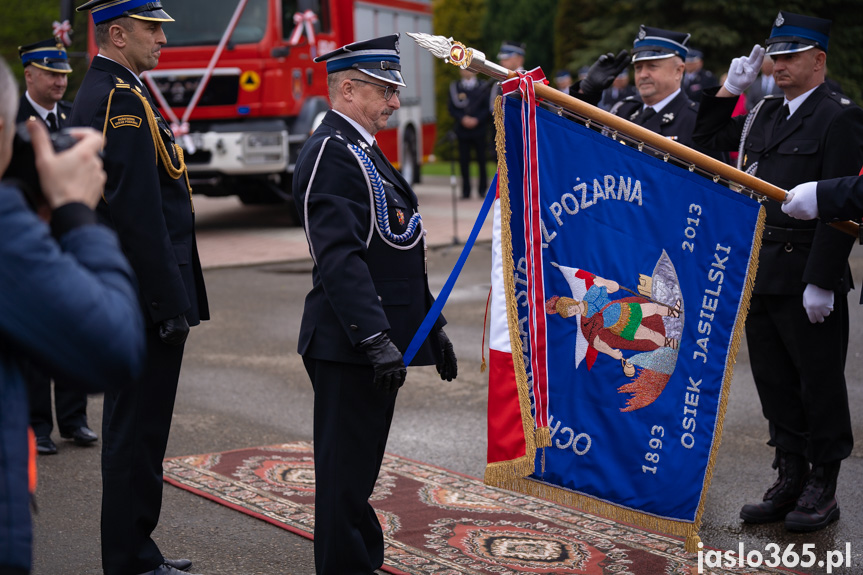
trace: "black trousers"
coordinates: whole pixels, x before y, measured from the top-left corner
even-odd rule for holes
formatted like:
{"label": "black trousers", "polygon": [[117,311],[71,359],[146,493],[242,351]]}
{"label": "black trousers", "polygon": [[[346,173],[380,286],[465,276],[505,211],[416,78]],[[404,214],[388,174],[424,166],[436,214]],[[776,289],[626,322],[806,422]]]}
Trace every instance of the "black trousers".
{"label": "black trousers", "polygon": [[166,450],[184,347],[165,345],[159,338],[156,330],[147,330],[147,360],[144,373],[140,380],[121,390],[105,394],[103,422],[102,465],[103,490],[101,516],[102,565],[105,575],[133,575],[156,569],[165,559],[150,535],[158,524],[162,500],[162,463]]}
{"label": "black trousers", "polygon": [[802,295],[791,296],[754,294],[752,298],[746,325],[746,333],[752,370],[764,416],[769,421],[770,444],[789,452],[803,455],[814,465],[845,459],[851,454],[853,439],[848,398],[844,373],[849,333],[849,324],[847,294],[835,294],[834,309],[823,323],[810,324],[802,303]]}
{"label": "black trousers", "polygon": [[[22,373],[27,382],[30,408],[30,423],[37,437],[49,437],[53,430],[53,421],[51,395],[51,378],[40,368],[35,365],[30,361],[23,361],[22,366]],[[87,398],[86,393],[80,391],[67,389],[61,381],[54,381],[54,405],[58,428],[61,434],[69,435],[76,428],[88,425],[86,416]]]}
{"label": "black trousers", "polygon": [[468,135],[458,135],[458,142],[460,168],[462,179],[462,194],[463,198],[469,198],[471,194],[470,170],[471,150],[475,153],[477,162],[479,166],[479,188],[478,193],[479,197],[483,198],[488,190],[488,186],[486,168],[486,130],[484,126],[480,129],[475,130],[475,133]]}
{"label": "black trousers", "polygon": [[304,357],[303,361],[315,391],[314,412],[314,453],[316,482],[314,548],[317,575],[370,575],[383,564],[384,552],[383,533],[375,512],[369,502],[381,467],[397,395],[380,393],[374,386],[372,367],[320,360]]}

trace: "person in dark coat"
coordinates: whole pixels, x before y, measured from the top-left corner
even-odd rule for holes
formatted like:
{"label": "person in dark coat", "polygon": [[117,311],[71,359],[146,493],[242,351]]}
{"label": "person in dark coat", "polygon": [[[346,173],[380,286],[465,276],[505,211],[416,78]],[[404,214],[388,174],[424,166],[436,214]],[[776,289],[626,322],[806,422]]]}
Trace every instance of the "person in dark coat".
{"label": "person in dark coat", "polygon": [[[324,575],[358,574],[371,575],[383,564],[384,544],[382,529],[369,502],[381,466],[398,390],[407,375],[402,356],[433,302],[425,266],[425,235],[415,193],[382,153],[374,137],[400,105],[398,88],[405,85],[401,75],[397,34],[347,45],[317,58],[315,62],[326,62],[331,109],[300,152],[293,182],[293,193],[313,257],[312,288],[306,298],[297,347],[314,388],[315,527],[314,546],[316,573]],[[440,316],[413,359],[415,365],[435,364],[442,378],[450,381],[457,376],[456,357],[443,328],[445,320]]]}
{"label": "person in dark coat", "polygon": [[[35,361],[61,376],[81,392],[96,392],[124,384],[141,372],[145,351],[142,316],[136,299],[134,274],[121,251],[115,234],[98,223],[93,207],[98,203],[106,177],[98,155],[102,141],[99,133],[89,129],[75,129],[71,134],[78,142],[65,152],[54,154],[47,130],[36,119],[28,121],[27,130],[36,157],[46,215],[51,215],[49,227],[26,202],[22,190],[6,178],[0,185],[0,376],[0,530],[0,575],[27,575],[31,572],[33,539],[30,509],[35,467],[29,453],[35,451],[34,438],[29,433],[28,387],[19,367],[23,359]],[[18,96],[16,83],[6,62],[0,56],[0,176],[5,176],[12,154]]]}
{"label": "person in dark coat", "polygon": [[[739,514],[746,523],[784,522],[787,530],[815,531],[840,518],[835,492],[841,461],[850,455],[853,441],[844,371],[849,331],[847,293],[852,287],[848,258],[855,239],[821,222],[802,222],[784,214],[779,203],[768,201],[766,225],[746,329],[752,371],[765,418],[769,421],[769,444],[777,449],[774,465],[779,477],[760,502],[745,505]],[[831,92],[824,83],[831,21],[780,10],[768,39],[766,54],[775,61],[773,77],[785,96],[763,98],[747,116],[730,117],[740,94],[756,79],[765,51],[757,44],[749,56],[733,59],[724,86],[703,95],[694,137],[700,145],[726,150],[740,149],[739,168],[786,190],[804,182],[856,174],[863,163],[863,110],[842,95]]]}
{"label": "person in dark coat", "polygon": [[466,199],[471,196],[470,164],[472,150],[475,155],[479,169],[479,185],[478,196],[483,197],[488,190],[486,163],[486,136],[488,132],[491,115],[488,105],[490,84],[479,80],[476,73],[462,68],[460,80],[450,83],[448,109],[455,122],[453,129],[458,141],[459,159],[462,178],[462,197]]}
{"label": "person in dark coat", "polygon": [[167,560],[150,535],[158,524],[162,495],[162,465],[168,438],[185,342],[191,327],[210,317],[194,229],[194,209],[182,151],[139,75],[157,65],[160,47],[167,42],[161,23],[173,21],[158,2],[142,0],[92,0],[77,10],[91,10],[99,53],[93,60],[74,102],[70,124],[96,127],[105,134],[104,154],[108,179],[98,211],[103,222],[115,229],[138,280],[140,301],[145,314],[148,358],[143,376],[126,390],[105,393],[103,422],[101,539],[103,572],[107,575],[150,573],[166,575],[190,568],[190,560]]}
{"label": "person in dark coat", "polygon": [[711,71],[704,69],[703,56],[701,51],[693,49],[689,49],[685,62],[685,71],[683,79],[683,88],[687,96],[691,101],[696,102],[700,101],[703,90],[718,86],[719,83],[715,75]]}
{"label": "person in dark coat", "polygon": [[[41,119],[52,134],[67,126],[71,104],[63,99],[68,83],[68,74],[72,72],[64,45],[54,38],[19,47],[19,55],[24,69],[25,91],[20,99],[16,121],[20,123],[32,118]],[[37,452],[42,455],[56,454],[58,449],[51,437],[53,422],[51,395],[51,378],[42,367],[26,361],[21,370],[27,379],[30,405],[30,424],[36,436]],[[79,390],[71,389],[61,381],[54,384],[54,403],[59,431],[62,438],[71,439],[76,445],[90,445],[99,438],[88,426],[86,410],[87,406],[87,395]]]}
{"label": "person in dark coat", "polygon": [[633,45],[632,56],[635,85],[639,95],[624,99],[611,109],[611,113],[640,125],[656,133],[724,161],[726,157],[724,153],[718,152],[696,145],[692,137],[699,105],[691,101],[681,87],[681,81],[684,71],[684,62],[688,53],[687,45],[690,35],[686,33],[660,29],[642,25]]}

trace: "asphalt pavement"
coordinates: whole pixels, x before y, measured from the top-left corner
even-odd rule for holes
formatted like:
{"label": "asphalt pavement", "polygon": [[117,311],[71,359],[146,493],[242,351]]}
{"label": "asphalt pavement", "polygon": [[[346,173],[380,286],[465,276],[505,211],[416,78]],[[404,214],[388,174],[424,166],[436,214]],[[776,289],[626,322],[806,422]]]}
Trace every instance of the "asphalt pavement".
{"label": "asphalt pavement", "polygon": [[[187,344],[167,456],[189,455],[312,438],[312,390],[295,349],[304,296],[309,289],[311,265],[302,229],[288,226],[293,216],[281,206],[242,206],[234,199],[196,198],[198,238],[213,319],[194,329]],[[766,552],[770,543],[801,552],[803,544],[812,544],[819,559],[850,546],[852,568],[833,569],[833,573],[863,575],[863,383],[863,306],[855,305],[860,291],[851,293],[852,330],[846,374],[857,446],[842,468],[838,492],[843,519],[817,534],[787,534],[781,525],[744,526],[737,516],[743,503],[758,500],[775,478],[772,449],[766,446],[767,429],[753,385],[745,344],[738,355],[717,465],[707,497],[701,539],[713,548]],[[459,359],[459,379],[442,383],[432,367],[410,368],[407,383],[400,393],[387,451],[477,477],[483,476],[486,444],[486,374],[480,373],[483,316],[489,288],[490,226],[487,222],[444,312]],[[304,575],[313,573],[312,541],[166,484],[161,522],[153,536],[167,556],[194,559],[192,572],[207,575]],[[34,575],[95,575],[101,573],[99,538],[100,480],[98,447],[80,448],[58,438],[59,454],[38,458],[40,477],[36,499]],[[416,187],[430,242],[429,269],[432,291],[438,292],[455,263],[467,234],[480,206],[480,199],[452,201],[452,189],[448,178],[430,179]],[[93,396],[89,404],[90,424],[98,432],[101,426],[101,398]],[[858,246],[851,257],[855,281],[863,281],[863,250]],[[801,572],[825,573],[827,568],[812,568]]]}

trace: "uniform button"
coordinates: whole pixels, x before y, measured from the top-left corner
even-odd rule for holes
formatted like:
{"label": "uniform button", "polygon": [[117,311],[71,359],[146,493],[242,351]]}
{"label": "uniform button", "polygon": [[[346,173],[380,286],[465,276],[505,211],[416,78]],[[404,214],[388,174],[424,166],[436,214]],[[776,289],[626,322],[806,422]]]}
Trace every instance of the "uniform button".
{"label": "uniform button", "polygon": [[793,150],[793,152],[796,152],[800,149],[797,147],[796,146]]}
{"label": "uniform button", "polygon": [[382,298],[383,297],[379,296],[378,297],[379,302],[382,302]]}
{"label": "uniform button", "polygon": [[352,331],[358,331],[358,329],[359,329],[357,325],[353,325],[353,324],[349,326]]}
{"label": "uniform button", "polygon": [[153,309],[158,309],[159,307],[159,306],[158,302],[154,301],[152,302],[151,303],[151,307],[155,308]]}

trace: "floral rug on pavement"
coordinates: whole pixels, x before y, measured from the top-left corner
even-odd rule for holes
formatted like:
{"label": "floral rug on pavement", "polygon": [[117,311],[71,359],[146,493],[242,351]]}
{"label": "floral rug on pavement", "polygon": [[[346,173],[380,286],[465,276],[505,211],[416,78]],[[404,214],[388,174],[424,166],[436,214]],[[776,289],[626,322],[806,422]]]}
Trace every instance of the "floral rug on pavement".
{"label": "floral rug on pavement", "polygon": [[[605,575],[692,575],[698,572],[697,555],[684,552],[683,541],[584,513],[552,502],[485,485],[480,480],[387,453],[372,499],[386,538],[384,571],[395,574],[451,575],[462,574],[515,575],[519,573]],[[314,526],[314,473],[312,445],[308,441],[165,459],[165,480],[176,486],[311,539]],[[789,573],[780,569],[712,568],[703,571],[717,575],[736,574]]]}

